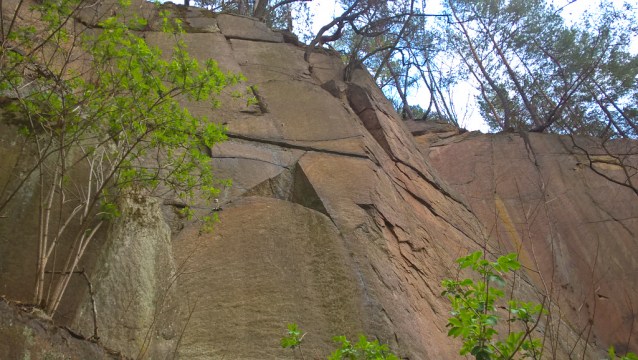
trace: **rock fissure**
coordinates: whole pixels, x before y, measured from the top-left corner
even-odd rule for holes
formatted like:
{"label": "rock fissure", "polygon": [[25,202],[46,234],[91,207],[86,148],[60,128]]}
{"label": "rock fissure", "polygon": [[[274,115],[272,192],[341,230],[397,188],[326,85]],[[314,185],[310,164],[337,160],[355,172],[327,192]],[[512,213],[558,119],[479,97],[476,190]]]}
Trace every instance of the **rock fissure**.
{"label": "rock fissure", "polygon": [[349,157],[359,158],[368,160],[373,161],[369,156],[357,153],[333,150],[305,145],[293,144],[289,142],[283,140],[279,140],[270,138],[265,138],[250,136],[234,133],[226,133],[226,137],[232,138],[256,142],[279,146],[285,148],[295,149],[307,151],[312,152],[316,152]]}
{"label": "rock fissure", "polygon": [[400,163],[408,167],[419,174],[421,178],[441,193],[452,200],[461,205],[467,210],[471,213],[471,210],[465,202],[450,193],[439,184],[436,181],[432,180],[418,169],[411,165],[406,163],[401,160],[396,160]]}
{"label": "rock fissure", "polygon": [[210,157],[213,159],[237,159],[255,161],[262,162],[274,165],[280,167],[285,168],[285,166],[269,161],[261,159],[237,156],[225,156],[215,155]]}

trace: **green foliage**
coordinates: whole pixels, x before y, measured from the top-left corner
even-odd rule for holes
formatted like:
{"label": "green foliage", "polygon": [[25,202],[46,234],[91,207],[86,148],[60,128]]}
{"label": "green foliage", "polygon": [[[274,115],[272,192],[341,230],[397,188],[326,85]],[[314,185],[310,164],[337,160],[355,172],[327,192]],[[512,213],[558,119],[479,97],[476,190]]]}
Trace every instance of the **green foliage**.
{"label": "green foliage", "polygon": [[[4,32],[0,52],[0,96],[13,102],[4,109],[20,114],[25,120],[19,132],[25,142],[36,148],[36,164],[27,176],[41,175],[42,192],[50,194],[43,205],[39,257],[38,281],[44,281],[44,267],[49,256],[66,227],[59,234],[46,234],[51,216],[46,215],[58,204],[73,203],[79,206],[61,223],[79,223],[80,234],[85,234],[87,229],[97,229],[102,223],[119,215],[117,199],[124,195],[177,197],[186,204],[185,214],[191,219],[195,213],[191,206],[197,198],[207,201],[220,191],[216,187],[230,185],[230,181],[221,181],[213,177],[206,149],[226,139],[225,127],[190,113],[180,102],[208,102],[213,109],[220,105],[216,97],[222,90],[245,79],[240,75],[222,72],[212,59],[201,63],[188,55],[185,43],[179,38],[183,31],[179,20],[169,21],[167,12],[161,11],[162,29],[167,41],[174,44],[171,55],[166,57],[157,47],[150,46],[134,31],[147,26],[146,20],[133,15],[125,18],[121,15],[106,18],[94,29],[69,26],[85,7],[95,6],[83,0],[44,0],[41,4],[32,6],[29,11],[35,14],[36,26],[12,26],[26,14],[17,15]],[[47,312],[54,311],[68,281],[61,277]],[[82,235],[71,268],[76,265],[92,235]],[[199,217],[207,231],[216,219],[215,214]],[[36,283],[36,304],[44,304],[42,285]],[[13,198],[12,194],[3,192],[0,196],[0,210]],[[113,13],[120,14],[131,2],[122,0]],[[21,182],[13,192],[20,191]]]}
{"label": "green foliage", "polygon": [[343,336],[333,337],[332,340],[341,343],[341,348],[337,349],[328,356],[328,360],[394,360],[398,360],[398,357],[390,353],[387,345],[380,345],[378,340],[371,342],[368,341],[366,336],[359,334],[359,342],[353,345]]}
{"label": "green foliage", "polygon": [[[22,133],[26,136],[33,131],[44,131],[49,139],[53,139],[54,145],[45,156],[51,157],[68,150],[62,144],[76,145],[81,147],[88,162],[97,158],[102,164],[108,162],[113,187],[124,188],[135,184],[150,191],[163,184],[183,198],[194,198],[194,191],[200,191],[206,199],[218,193],[215,184],[227,184],[216,180],[210,171],[209,158],[198,149],[203,146],[210,147],[226,139],[224,127],[193,115],[179,104],[178,100],[209,101],[213,108],[220,106],[215,96],[224,88],[245,79],[241,76],[222,72],[213,60],[207,60],[202,64],[187,55],[186,46],[179,36],[183,31],[178,20],[170,24],[167,12],[159,12],[163,19],[163,32],[175,42],[170,62],[164,59],[158,47],[151,47],[132,30],[145,26],[147,21],[135,16],[127,23],[119,16],[108,18],[99,24],[102,30],[93,35],[81,34],[82,49],[90,59],[91,76],[80,73],[70,62],[61,68],[51,67],[43,72],[48,76],[39,76],[28,71],[33,67],[42,67],[42,60],[37,55],[36,47],[41,46],[32,36],[33,28],[21,28],[9,34],[7,38],[20,40],[20,52],[5,50],[2,55],[5,61],[0,87],[8,95],[16,95],[19,99],[20,111],[25,112],[31,121]],[[82,3],[78,0],[48,1],[31,9],[40,13],[53,38],[60,43],[60,53],[67,54],[64,45],[72,41],[66,29],[59,26]],[[143,159],[151,153],[159,151],[163,154],[157,166],[141,166]],[[119,4],[125,8],[131,1],[124,1]],[[109,197],[103,196],[99,201],[108,201]],[[34,141],[47,141],[41,137]]]}
{"label": "green foliage", "polygon": [[281,344],[283,348],[290,347],[292,350],[300,346],[304,335],[297,329],[297,325],[294,323],[287,323],[288,331],[288,336],[281,339]]}
{"label": "green foliage", "polygon": [[614,137],[634,137],[638,135],[637,118],[634,110],[638,107],[635,80],[638,73],[638,55],[629,51],[631,43],[637,33],[635,8],[626,3],[619,8],[604,0],[585,13],[581,19],[570,25],[565,22],[560,11],[548,0],[519,0],[448,0],[445,5],[456,21],[447,25],[448,44],[463,60],[481,95],[477,96],[480,113],[494,131],[510,129],[541,131],[545,129],[555,132]]}
{"label": "green foliage", "polygon": [[500,360],[510,359],[516,354],[522,359],[540,359],[543,348],[541,341],[533,338],[533,332],[541,315],[548,312],[541,305],[530,303],[520,302],[513,299],[507,301],[507,310],[510,314],[506,322],[513,323],[517,322],[523,325],[524,331],[511,331],[501,340],[497,340],[496,336],[500,335],[495,328],[501,318],[497,313],[496,302],[505,296],[503,291],[489,285],[495,283],[500,287],[505,286],[506,282],[502,275],[517,270],[522,266],[516,261],[517,253],[499,257],[497,262],[491,262],[482,258],[484,254],[479,251],[457,260],[461,269],[470,268],[481,276],[477,282],[469,278],[459,281],[445,280],[441,283],[445,289],[441,295],[447,295],[451,303],[453,317],[448,319],[450,329],[447,335],[455,338],[460,336],[463,340],[463,345],[460,351],[461,355],[471,355],[480,360],[496,359]]}
{"label": "green foliage", "polygon": [[[381,345],[378,340],[372,342],[368,341],[366,336],[359,334],[359,341],[354,345],[344,336],[333,337],[332,340],[341,343],[341,347],[332,352],[327,358],[329,360],[398,360],[398,357],[390,353],[387,345]],[[293,349],[297,348],[301,351],[301,343],[305,335],[299,331],[296,324],[292,323],[287,323],[288,331],[287,336],[281,339],[281,344],[283,348],[289,347]],[[303,359],[303,352],[301,352],[301,353]]]}
{"label": "green foliage", "polygon": [[610,347],[609,352],[608,351],[609,360],[638,360],[638,356],[637,356],[633,353],[629,353],[622,357],[617,357],[614,350],[614,346]]}

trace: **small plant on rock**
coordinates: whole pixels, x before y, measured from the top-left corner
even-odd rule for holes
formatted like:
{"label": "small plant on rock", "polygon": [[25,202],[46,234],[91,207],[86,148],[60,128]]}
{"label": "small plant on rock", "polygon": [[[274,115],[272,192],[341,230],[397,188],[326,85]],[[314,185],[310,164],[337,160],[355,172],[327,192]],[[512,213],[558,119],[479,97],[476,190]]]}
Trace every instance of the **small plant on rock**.
{"label": "small plant on rock", "polygon": [[500,335],[495,328],[501,318],[497,313],[496,303],[505,295],[503,291],[490,285],[495,283],[500,287],[504,287],[506,283],[502,275],[517,270],[522,266],[516,261],[517,253],[499,257],[496,263],[483,259],[483,253],[479,251],[457,260],[461,269],[470,268],[481,276],[479,281],[468,278],[460,281],[444,280],[442,284],[446,290],[441,295],[448,295],[452,308],[451,313],[453,317],[448,319],[450,329],[447,336],[462,337],[464,343],[459,354],[473,356],[478,360],[489,360],[494,359],[503,360],[516,358],[525,359],[540,359],[543,353],[543,346],[540,339],[533,339],[533,333],[538,325],[538,320],[543,313],[547,313],[543,305],[539,304],[520,302],[513,299],[507,301],[506,306],[509,315],[505,322],[521,324],[523,331],[514,331],[512,327],[508,327],[508,334],[500,340],[495,339]]}
{"label": "small plant on rock", "polygon": [[[329,360],[398,360],[398,357],[390,353],[387,345],[381,345],[378,340],[372,342],[368,341],[366,336],[359,334],[359,342],[353,345],[345,336],[332,337],[332,341],[341,342],[341,347],[332,352],[327,358]],[[299,348],[302,359],[305,359],[301,347],[301,343],[305,334],[298,330],[297,325],[293,323],[287,324],[288,330],[288,336],[281,339],[281,344],[283,348],[289,347],[292,349]]]}
{"label": "small plant on rock", "polygon": [[610,347],[608,354],[609,358],[609,360],[638,360],[638,356],[637,356],[633,353],[627,353],[625,356],[621,357],[617,357],[615,353],[614,346]]}
{"label": "small plant on rock", "polygon": [[359,342],[354,345],[343,336],[333,337],[332,340],[335,341],[340,342],[342,345],[340,349],[336,349],[328,358],[328,360],[398,360],[398,357],[390,353],[387,345],[380,345],[378,340],[371,342],[368,341],[366,336],[359,334]]}
{"label": "small plant on rock", "polygon": [[290,347],[294,351],[295,348],[299,348],[302,358],[304,358],[303,353],[300,346],[303,339],[305,335],[298,331],[297,325],[294,323],[287,323],[288,331],[288,336],[281,339],[281,344],[283,348]]}

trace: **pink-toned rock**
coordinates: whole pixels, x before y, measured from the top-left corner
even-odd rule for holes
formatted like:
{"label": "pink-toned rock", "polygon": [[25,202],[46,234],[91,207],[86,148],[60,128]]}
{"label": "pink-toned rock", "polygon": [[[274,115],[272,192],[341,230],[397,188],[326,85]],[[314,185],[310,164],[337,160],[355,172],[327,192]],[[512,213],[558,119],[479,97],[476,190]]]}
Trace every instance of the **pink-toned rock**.
{"label": "pink-toned rock", "polygon": [[[634,289],[638,287],[638,262],[634,255],[638,250],[638,197],[630,189],[617,185],[594,173],[588,166],[587,156],[573,145],[587,149],[593,159],[609,158],[613,160],[600,145],[600,140],[541,134],[501,134],[497,135],[477,135],[454,142],[436,142],[427,150],[441,176],[462,193],[472,210],[509,251],[513,252],[520,248],[522,262],[530,268],[530,277],[541,293],[551,294],[552,300],[560,309],[562,319],[577,332],[585,330],[583,337],[590,336],[589,341],[604,349],[612,345],[622,353],[628,350],[635,353],[638,349],[638,339],[629,335],[634,331],[633,318],[638,297]],[[607,147],[612,154],[619,154],[626,163],[636,165],[636,140],[608,142]],[[621,180],[626,178],[622,167],[611,161],[593,166],[607,176]],[[532,271],[540,268],[540,276]],[[589,334],[590,320],[594,324]]]}
{"label": "pink-toned rock", "polygon": [[[567,138],[531,134],[528,143],[516,135],[461,134],[446,124],[402,121],[368,72],[360,67],[345,74],[342,58],[321,50],[304,62],[304,48],[283,42],[283,37],[255,20],[166,4],[189,25],[183,38],[190,53],[200,63],[213,58],[225,72],[242,73],[248,80],[220,94],[221,108],[183,102],[191,112],[228,127],[228,142],[203,150],[210,158],[215,177],[233,180],[233,187],[224,188],[214,203],[195,202],[199,213],[219,215],[221,221],[208,233],[182,215],[183,203],[169,199],[162,203],[163,222],[158,220],[159,203],[129,214],[99,239],[82,266],[104,279],[99,304],[105,343],[118,345],[133,357],[142,332],[155,339],[149,354],[166,351],[167,344],[180,343],[176,354],[187,359],[247,359],[294,358],[292,351],[279,347],[287,322],[295,322],[306,333],[304,351],[324,358],[335,345],[329,338],[342,334],[354,339],[359,332],[385,343],[402,359],[457,359],[461,340],[448,337],[449,301],[441,296],[440,280],[457,276],[456,258],[483,248],[491,259],[521,248],[521,262],[529,269],[517,275],[513,293],[522,300],[538,302],[552,273],[557,299],[548,308],[562,307],[562,317],[543,322],[539,329],[548,333],[557,325],[561,330],[558,340],[545,346],[556,351],[556,359],[568,359],[572,348],[579,358],[599,359],[609,344],[621,348],[633,324],[635,269],[636,204],[628,190],[605,182],[585,167],[587,156],[568,154]],[[22,289],[34,273],[32,238],[36,235],[39,191],[35,182],[9,210],[10,221],[0,217],[0,289],[27,302],[32,290]],[[16,128],[2,117],[0,168],[12,167],[21,151],[14,141]],[[70,291],[64,315],[75,314],[75,324],[84,320],[90,299],[79,283]],[[168,60],[172,45],[166,35],[151,31],[143,33],[148,42],[161,48]],[[170,310],[152,304],[158,293],[157,284],[171,284]],[[591,347],[577,341],[596,305]],[[232,101],[232,91],[244,91],[249,84],[259,104],[247,106],[245,100]],[[126,307],[121,302],[137,287],[147,305]],[[612,160],[598,166],[612,176],[620,176]],[[24,244],[14,241],[17,223],[25,229]],[[634,142],[612,143],[615,154]],[[609,155],[584,143],[600,160]],[[13,176],[2,169],[0,187]],[[129,247],[152,250],[126,252]],[[161,326],[147,326],[157,318]]]}

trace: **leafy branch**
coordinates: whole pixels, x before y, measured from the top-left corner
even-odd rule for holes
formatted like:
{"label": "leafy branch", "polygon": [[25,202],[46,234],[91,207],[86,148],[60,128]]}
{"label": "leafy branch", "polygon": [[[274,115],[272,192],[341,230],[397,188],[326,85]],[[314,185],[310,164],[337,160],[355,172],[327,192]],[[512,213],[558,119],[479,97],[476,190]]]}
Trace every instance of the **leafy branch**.
{"label": "leafy branch", "polygon": [[446,290],[441,293],[448,296],[452,306],[451,313],[453,317],[448,319],[448,336],[457,337],[461,336],[463,340],[463,346],[460,351],[461,355],[472,355],[478,360],[512,360],[518,353],[522,359],[540,359],[543,352],[543,346],[540,339],[534,339],[532,335],[538,324],[541,315],[548,313],[543,304],[538,304],[522,302],[512,299],[508,301],[506,309],[512,315],[505,321],[511,323],[517,322],[523,325],[524,331],[517,332],[510,330],[505,339],[497,341],[495,337],[499,334],[495,328],[501,318],[497,313],[496,302],[505,296],[502,290],[489,286],[494,283],[503,288],[506,284],[503,274],[518,270],[521,266],[517,260],[517,253],[499,257],[495,263],[482,259],[483,253],[479,251],[457,260],[461,269],[470,268],[480,275],[480,280],[476,281],[469,278],[460,281],[444,280],[441,284]]}

